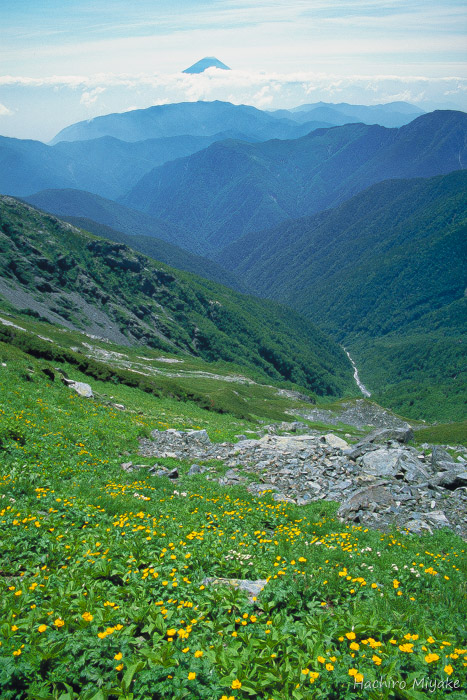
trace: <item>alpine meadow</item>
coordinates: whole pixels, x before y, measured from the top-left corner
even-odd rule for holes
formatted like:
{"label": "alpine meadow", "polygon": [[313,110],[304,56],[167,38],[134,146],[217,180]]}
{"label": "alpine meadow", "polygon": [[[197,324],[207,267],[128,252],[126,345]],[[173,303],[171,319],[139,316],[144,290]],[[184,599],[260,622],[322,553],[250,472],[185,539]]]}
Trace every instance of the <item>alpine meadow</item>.
{"label": "alpine meadow", "polygon": [[466,10],[462,2],[274,0],[153,2],[28,0],[0,8],[2,32],[0,98],[0,694],[2,700],[433,700],[467,698],[467,331],[467,133],[465,59]]}

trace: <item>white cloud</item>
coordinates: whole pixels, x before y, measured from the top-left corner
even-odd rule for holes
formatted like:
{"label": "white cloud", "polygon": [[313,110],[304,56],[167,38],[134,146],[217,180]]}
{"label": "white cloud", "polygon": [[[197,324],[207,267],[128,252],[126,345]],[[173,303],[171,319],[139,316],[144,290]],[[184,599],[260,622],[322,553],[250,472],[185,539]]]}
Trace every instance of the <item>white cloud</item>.
{"label": "white cloud", "polygon": [[[2,133],[9,136],[49,140],[60,130],[72,123],[106,114],[177,102],[204,100],[218,100],[241,104],[249,104],[261,109],[291,108],[301,104],[321,101],[371,105],[401,100],[413,103],[427,110],[438,108],[467,109],[467,80],[455,75],[444,77],[417,75],[366,73],[343,74],[339,72],[309,71],[285,72],[246,71],[236,70],[226,71],[213,68],[201,74],[167,73],[125,73],[107,72],[91,75],[53,75],[41,78],[25,76],[0,76],[0,98],[4,102],[15,100],[15,119],[2,120]],[[6,114],[5,108],[0,109],[0,114]],[[100,99],[104,92],[106,99]],[[43,119],[36,119],[39,113]]]}
{"label": "white cloud", "polygon": [[100,94],[102,94],[107,89],[103,87],[96,87],[91,90],[83,92],[79,102],[87,107],[89,107],[96,102]]}
{"label": "white cloud", "polygon": [[15,113],[7,107],[1,103],[0,104],[0,116],[11,116]]}

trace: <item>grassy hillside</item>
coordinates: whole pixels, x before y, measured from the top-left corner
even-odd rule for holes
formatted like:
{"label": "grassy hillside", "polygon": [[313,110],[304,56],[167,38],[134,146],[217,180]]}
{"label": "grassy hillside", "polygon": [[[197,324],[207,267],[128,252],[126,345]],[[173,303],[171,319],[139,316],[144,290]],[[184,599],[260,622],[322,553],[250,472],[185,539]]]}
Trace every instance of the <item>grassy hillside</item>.
{"label": "grassy hillside", "polygon": [[303,138],[290,141],[271,140],[264,143],[248,144],[234,140],[218,143],[187,158],[168,163],[147,173],[135,187],[121,200],[124,204],[188,228],[196,241],[203,240],[207,253],[218,251],[248,232],[265,229],[288,219],[312,214],[337,205],[373,184],[391,178],[426,177],[458,170],[467,160],[465,137],[467,130],[467,115],[461,112],[438,111],[420,116],[409,124],[398,129],[388,129],[375,125],[352,124],[314,131]]}
{"label": "grassy hillside", "polygon": [[222,259],[258,293],[286,303],[331,333],[350,350],[359,368],[363,382],[374,392],[377,400],[415,418],[461,419],[466,409],[462,393],[465,364],[465,312],[466,264],[465,237],[467,229],[466,206],[467,172],[458,171],[448,175],[430,179],[392,180],[378,184],[333,210],[285,224],[273,230],[250,234],[223,252]]}
{"label": "grassy hillside", "polygon": [[9,198],[0,199],[1,223],[0,294],[17,308],[28,308],[54,322],[113,340],[123,345],[138,344],[198,356],[208,361],[222,361],[249,368],[264,378],[289,381],[319,394],[339,395],[352,387],[350,367],[342,349],[306,321],[282,307],[236,293],[229,289],[158,263],[122,245],[100,239]]}
{"label": "grassy hillside", "polygon": [[[180,477],[175,485],[167,478],[154,476],[144,467],[132,473],[121,470],[122,461],[152,466],[154,460],[138,455],[139,439],[154,429],[206,429],[213,441],[233,440],[235,434],[258,428],[258,423],[207,411],[192,402],[183,403],[114,381],[92,379],[95,399],[80,398],[58,380],[57,362],[38,358],[0,340],[0,536],[2,542],[0,656],[0,684],[2,700],[37,698],[80,700],[121,697],[136,700],[159,698],[217,700],[223,697],[291,700],[362,698],[362,684],[390,677],[397,686],[386,693],[387,700],[423,700],[428,692],[437,700],[447,695],[446,682],[458,689],[465,687],[465,542],[447,530],[420,537],[396,531],[388,534],[340,522],[335,515],[337,504],[321,501],[302,507],[272,500],[270,492],[257,499],[241,487],[225,488],[201,475],[188,476],[189,463],[157,457],[158,464],[178,467]],[[265,580],[264,591],[252,598],[230,586],[207,586],[206,578]],[[78,343],[78,336],[50,326],[50,334],[66,343]],[[70,363],[59,363],[74,379],[89,379]],[[101,342],[110,354],[123,349]],[[222,474],[223,464],[215,464],[215,474]],[[82,348],[90,338],[81,336]]]}

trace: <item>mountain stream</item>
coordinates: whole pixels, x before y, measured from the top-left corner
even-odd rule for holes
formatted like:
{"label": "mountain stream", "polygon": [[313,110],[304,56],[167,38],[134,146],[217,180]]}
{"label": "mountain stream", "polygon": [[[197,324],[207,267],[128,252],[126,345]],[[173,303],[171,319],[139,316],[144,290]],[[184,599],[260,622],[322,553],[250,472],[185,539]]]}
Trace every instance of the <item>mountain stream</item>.
{"label": "mountain stream", "polygon": [[372,395],[365,386],[360,380],[357,367],[353,359],[348,352],[344,346],[343,348],[347,355],[351,363],[354,370],[354,378],[356,382],[358,387],[364,396],[369,397]]}

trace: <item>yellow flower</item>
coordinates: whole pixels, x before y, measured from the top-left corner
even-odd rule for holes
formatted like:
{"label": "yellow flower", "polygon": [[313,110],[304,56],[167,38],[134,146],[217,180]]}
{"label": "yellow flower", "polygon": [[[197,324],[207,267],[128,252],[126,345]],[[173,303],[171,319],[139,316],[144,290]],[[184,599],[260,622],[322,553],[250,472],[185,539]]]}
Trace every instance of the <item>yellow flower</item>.
{"label": "yellow flower", "polygon": [[317,672],[311,672],[309,678],[311,683],[314,683],[317,678],[319,677],[319,673]]}
{"label": "yellow flower", "polygon": [[85,612],[82,616],[82,617],[85,621],[90,622],[93,620],[93,616],[91,613],[87,612]]}
{"label": "yellow flower", "polygon": [[318,656],[317,659],[318,662],[322,664],[326,663],[325,662],[325,658],[321,656]]}
{"label": "yellow flower", "polygon": [[194,672],[190,672],[188,675],[188,680],[194,680],[196,677],[196,673]]}
{"label": "yellow flower", "polygon": [[349,632],[344,636],[346,636],[348,640],[354,640],[356,637],[355,633],[352,631],[353,632]]}
{"label": "yellow flower", "polygon": [[196,657],[194,658],[199,658],[203,656],[203,651],[201,650],[197,650],[194,655]]}
{"label": "yellow flower", "polygon": [[236,637],[238,636],[238,633],[235,631],[233,631],[231,636]]}
{"label": "yellow flower", "polygon": [[301,672],[304,675],[310,674],[308,673],[310,672],[308,668],[304,668],[306,669],[302,669]]}
{"label": "yellow flower", "polygon": [[167,630],[167,636],[173,636],[175,635],[177,631],[174,629],[172,628]]}
{"label": "yellow flower", "polygon": [[425,659],[426,663],[431,663],[440,659],[439,655],[434,653],[431,653],[427,655],[426,654]]}
{"label": "yellow flower", "polygon": [[451,675],[453,671],[453,667],[450,665],[448,665],[444,667],[444,671],[447,675]]}
{"label": "yellow flower", "polygon": [[354,668],[352,668],[348,670],[348,675],[352,677],[352,676],[356,676],[358,674],[358,670]]}
{"label": "yellow flower", "polygon": [[14,595],[17,596],[23,595],[22,594],[22,590],[17,590]]}
{"label": "yellow flower", "polygon": [[122,663],[118,665],[114,668],[118,671],[121,671],[123,668],[124,664]]}
{"label": "yellow flower", "polygon": [[355,677],[355,682],[358,683],[362,683],[364,678],[364,675],[360,673],[357,673]]}
{"label": "yellow flower", "polygon": [[432,643],[430,644],[435,643],[435,639],[431,636],[427,638],[427,642]]}
{"label": "yellow flower", "polygon": [[21,649],[17,649],[19,650],[13,651],[13,656],[16,656],[14,657],[21,655]]}
{"label": "yellow flower", "polygon": [[399,645],[399,649],[404,652],[408,653],[412,653],[413,651],[413,644],[411,643],[407,643],[405,644]]}
{"label": "yellow flower", "polygon": [[325,667],[327,671],[331,671],[335,668],[334,667],[331,663],[327,663]]}
{"label": "yellow flower", "polygon": [[399,587],[400,583],[397,579],[394,579],[393,581],[393,585],[394,589],[397,589]]}
{"label": "yellow flower", "polygon": [[353,650],[359,650],[360,646],[358,643],[354,642],[353,642],[350,644],[350,648]]}
{"label": "yellow flower", "polygon": [[382,644],[382,643],[377,641],[370,637],[368,641],[372,649],[373,648],[377,648],[383,645]]}
{"label": "yellow flower", "polygon": [[234,679],[231,685],[232,689],[240,689],[242,685],[240,681],[238,679]]}
{"label": "yellow flower", "polygon": [[43,633],[47,628],[47,625],[43,624],[41,624],[38,628],[39,633]]}
{"label": "yellow flower", "polygon": [[372,659],[376,666],[377,665],[381,665],[382,661],[382,659],[376,655],[374,655],[373,654]]}
{"label": "yellow flower", "polygon": [[54,625],[58,628],[63,627],[65,623],[64,622],[61,618],[57,618],[54,622]]}
{"label": "yellow flower", "polygon": [[189,651],[189,647],[186,647],[182,649],[182,653],[187,653]]}
{"label": "yellow flower", "polygon": [[18,630],[19,629],[16,625],[12,625],[11,628],[12,631],[14,632]]}
{"label": "yellow flower", "polygon": [[119,653],[117,653],[114,657],[115,660],[119,661],[121,660],[123,655],[122,654],[120,651]]}

